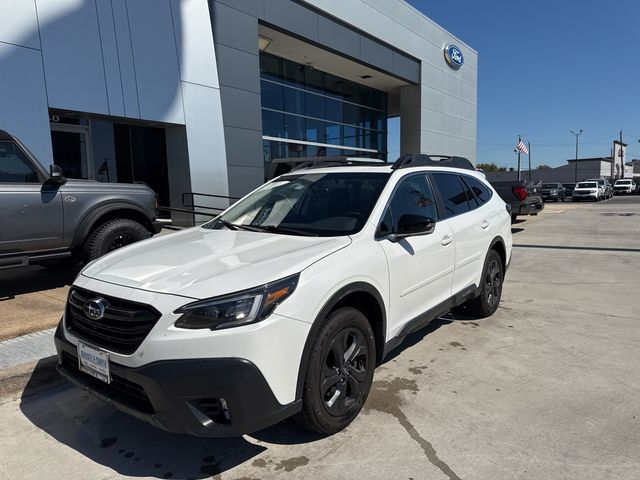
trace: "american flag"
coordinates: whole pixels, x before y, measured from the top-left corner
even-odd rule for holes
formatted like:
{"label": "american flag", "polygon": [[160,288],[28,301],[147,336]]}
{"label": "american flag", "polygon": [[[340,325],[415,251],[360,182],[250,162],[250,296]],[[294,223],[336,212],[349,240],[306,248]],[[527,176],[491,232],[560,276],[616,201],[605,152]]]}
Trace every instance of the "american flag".
{"label": "american flag", "polygon": [[528,154],[529,152],[527,146],[522,142],[524,141],[520,141],[517,146],[516,149],[519,151],[525,153],[523,154]]}

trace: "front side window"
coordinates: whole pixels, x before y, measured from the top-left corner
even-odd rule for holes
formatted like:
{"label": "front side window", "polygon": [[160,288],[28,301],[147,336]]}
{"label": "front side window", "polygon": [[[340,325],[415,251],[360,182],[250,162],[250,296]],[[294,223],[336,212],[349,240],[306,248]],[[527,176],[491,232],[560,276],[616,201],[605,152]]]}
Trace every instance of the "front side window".
{"label": "front side window", "polygon": [[433,177],[444,202],[445,215],[447,218],[464,213],[470,210],[470,206],[468,201],[466,193],[457,174],[447,173],[433,173]]}
{"label": "front side window", "polygon": [[38,183],[39,180],[37,172],[23,153],[13,141],[0,141],[0,182],[7,183]]}
{"label": "front side window", "polygon": [[204,228],[217,229],[223,228],[308,236],[335,236],[355,234],[362,229],[390,175],[386,172],[374,173],[305,173],[285,175],[268,184],[241,200],[225,213],[203,226]]}
{"label": "front side window", "polygon": [[389,234],[397,231],[398,223],[400,219],[403,215],[416,215],[429,218],[434,220],[438,218],[436,205],[433,193],[425,175],[415,175],[400,181],[395,191],[379,227],[379,234]]}

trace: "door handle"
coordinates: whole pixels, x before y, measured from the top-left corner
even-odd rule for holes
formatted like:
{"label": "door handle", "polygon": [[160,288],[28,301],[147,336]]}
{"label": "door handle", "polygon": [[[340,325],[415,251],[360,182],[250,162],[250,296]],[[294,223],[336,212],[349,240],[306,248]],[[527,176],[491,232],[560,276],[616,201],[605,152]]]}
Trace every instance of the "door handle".
{"label": "door handle", "polygon": [[484,229],[488,228],[490,224],[489,223],[487,220],[484,220],[481,225],[481,228]]}
{"label": "door handle", "polygon": [[453,242],[453,236],[451,235],[445,235],[441,240],[441,244],[444,246],[446,246]]}

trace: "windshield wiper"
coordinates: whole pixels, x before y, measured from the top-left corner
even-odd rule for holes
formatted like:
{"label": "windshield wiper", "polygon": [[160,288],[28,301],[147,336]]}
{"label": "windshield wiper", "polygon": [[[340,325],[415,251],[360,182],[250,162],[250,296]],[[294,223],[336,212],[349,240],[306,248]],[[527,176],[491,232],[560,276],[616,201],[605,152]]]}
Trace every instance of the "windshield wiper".
{"label": "windshield wiper", "polygon": [[308,231],[272,225],[252,225],[252,227],[258,229],[262,231],[266,231],[272,233],[277,233],[293,235],[310,236],[318,236],[318,234]]}
{"label": "windshield wiper", "polygon": [[261,226],[248,225],[240,224],[236,224],[229,222],[225,220],[219,219],[218,221],[226,227],[231,230],[239,230],[239,229],[248,231],[257,232],[263,232],[264,228]]}
{"label": "windshield wiper", "polygon": [[219,222],[228,229],[231,230],[238,230],[238,225],[236,225],[232,223],[222,219],[218,219],[217,221]]}
{"label": "windshield wiper", "polygon": [[286,227],[281,227],[273,225],[253,225],[235,224],[222,219],[217,219],[221,224],[230,230],[236,231],[240,229],[255,232],[263,232],[287,234],[291,235],[314,236],[319,236],[315,233]]}
{"label": "windshield wiper", "polygon": [[223,225],[230,230],[232,230],[236,231],[240,229],[244,230],[253,231],[261,231],[261,230],[254,228],[250,226],[239,224],[234,224],[225,220],[221,219],[217,219]]}

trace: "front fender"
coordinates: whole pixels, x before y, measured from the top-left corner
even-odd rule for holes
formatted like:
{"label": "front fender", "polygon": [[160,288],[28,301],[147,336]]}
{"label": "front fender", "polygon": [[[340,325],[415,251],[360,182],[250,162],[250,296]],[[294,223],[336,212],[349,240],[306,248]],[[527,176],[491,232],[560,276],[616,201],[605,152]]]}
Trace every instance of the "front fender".
{"label": "front fender", "polygon": [[133,202],[123,201],[115,202],[107,200],[93,206],[87,211],[83,213],[79,221],[73,218],[67,219],[65,215],[65,223],[71,222],[71,225],[78,225],[75,229],[71,246],[74,247],[82,244],[92,229],[100,219],[108,215],[113,212],[120,211],[130,211],[142,216],[147,220],[148,225],[145,224],[145,227],[150,228],[152,220],[141,206]]}

